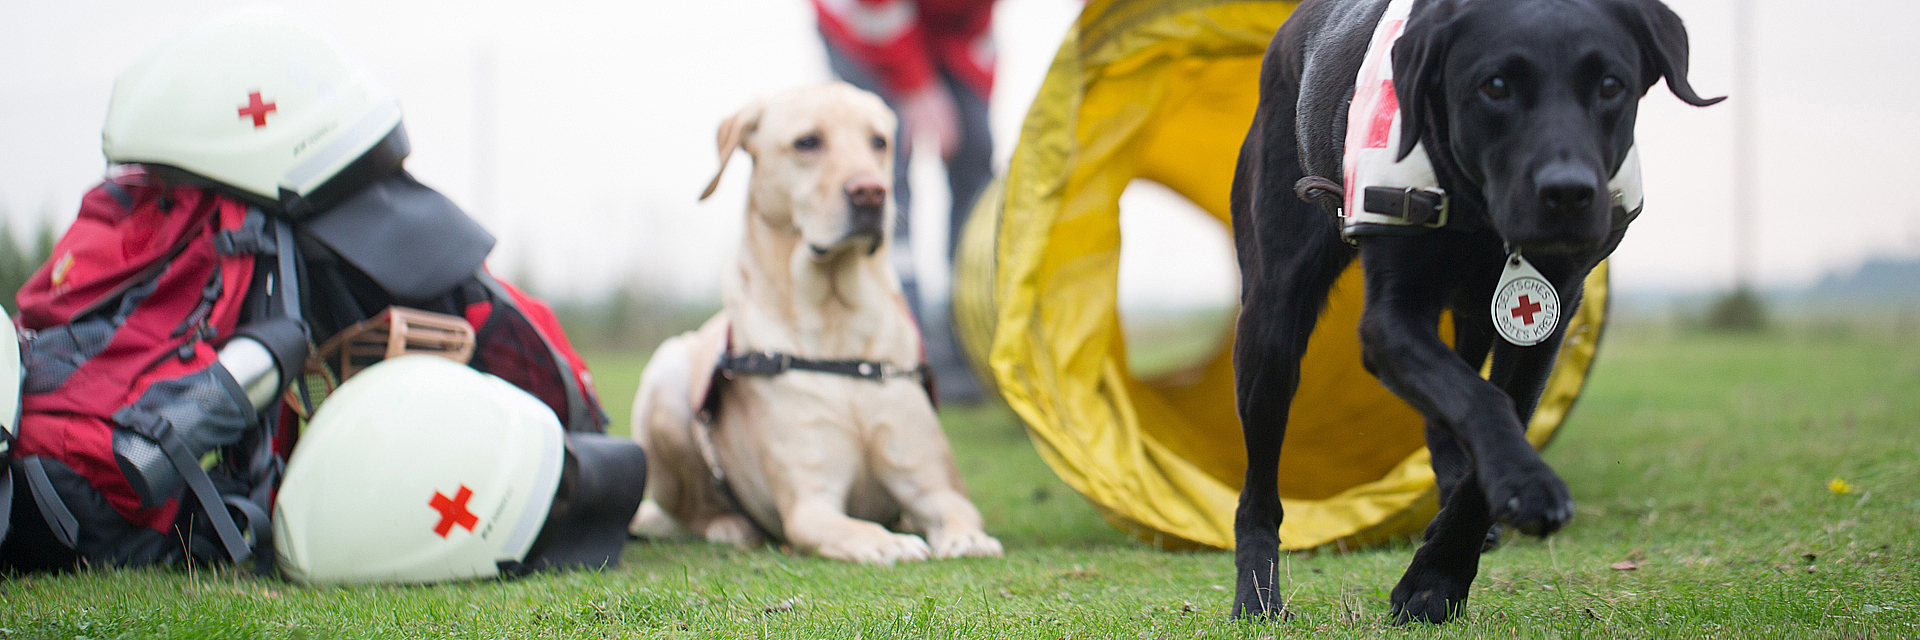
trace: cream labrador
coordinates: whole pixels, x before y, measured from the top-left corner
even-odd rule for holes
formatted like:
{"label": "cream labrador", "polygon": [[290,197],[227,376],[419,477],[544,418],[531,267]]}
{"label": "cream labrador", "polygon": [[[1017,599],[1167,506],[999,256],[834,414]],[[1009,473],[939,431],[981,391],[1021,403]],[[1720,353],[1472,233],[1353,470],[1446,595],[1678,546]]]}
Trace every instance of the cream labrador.
{"label": "cream labrador", "polygon": [[[981,514],[967,497],[924,383],[921,339],[886,253],[894,211],[890,188],[896,118],[878,97],[840,82],[810,87],[756,102],[723,123],[718,134],[722,172],[736,147],[753,157],[744,239],[735,262],[724,274],[722,312],[699,330],[671,338],[658,348],[644,372],[633,415],[634,436],[650,454],[650,498],[633,521],[634,532],[644,535],[684,532],[713,541],[754,546],[772,535],[805,552],[843,560],[883,564],[936,557],[1001,556],[1001,543],[983,531]],[[925,534],[897,533],[880,523],[899,523]],[[718,185],[717,173],[702,199]]]}

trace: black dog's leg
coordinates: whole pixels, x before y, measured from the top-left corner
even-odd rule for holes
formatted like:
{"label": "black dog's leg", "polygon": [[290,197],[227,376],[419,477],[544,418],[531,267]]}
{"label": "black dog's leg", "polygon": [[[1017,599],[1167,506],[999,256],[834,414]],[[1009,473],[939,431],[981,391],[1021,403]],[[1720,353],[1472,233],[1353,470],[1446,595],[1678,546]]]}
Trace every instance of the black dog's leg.
{"label": "black dog's leg", "polygon": [[[1436,476],[1437,496],[1442,507],[1447,505],[1453,493],[1465,482],[1472,471],[1472,457],[1463,444],[1455,439],[1450,428],[1429,416],[1425,422],[1425,436],[1431,456],[1431,464]],[[1457,303],[1452,306],[1455,332],[1454,351],[1469,366],[1486,361],[1495,336],[1487,327],[1483,315],[1463,310],[1478,308]],[[1495,525],[1488,529],[1481,551],[1491,551],[1498,543],[1502,527]],[[1433,539],[1444,519],[1436,517],[1425,530],[1422,541]],[[1476,482],[1470,490],[1481,491]]]}
{"label": "black dog's leg", "polygon": [[1427,539],[1417,551],[1407,570],[1390,595],[1391,614],[1396,625],[1415,620],[1433,623],[1444,623],[1463,606],[1473,579],[1477,576],[1478,560],[1489,531],[1494,524],[1476,474],[1470,471],[1455,488],[1427,531]]}
{"label": "black dog's leg", "polygon": [[1234,352],[1238,406],[1248,458],[1245,480],[1236,512],[1235,529],[1236,594],[1232,617],[1239,618],[1254,616],[1285,617],[1281,593],[1274,588],[1278,569],[1278,530],[1284,514],[1277,491],[1278,462],[1292,399],[1299,385],[1299,364],[1323,301],[1347,259],[1338,259],[1330,265],[1324,256],[1296,256],[1272,267],[1277,280],[1294,286],[1271,297],[1254,292],[1244,296],[1245,305],[1238,322]]}
{"label": "black dog's leg", "polygon": [[[1302,176],[1293,127],[1295,94],[1291,85],[1269,73],[1263,76],[1262,104],[1240,153],[1232,194],[1233,226],[1242,280],[1241,307],[1233,352],[1237,403],[1248,459],[1245,481],[1235,513],[1235,546],[1236,593],[1232,617],[1285,617],[1283,595],[1274,586],[1278,568],[1278,528],[1284,515],[1277,491],[1278,461],[1291,401],[1298,387],[1300,359],[1333,282],[1353,259],[1354,251],[1339,239],[1335,218],[1293,194],[1293,184]],[[1275,68],[1269,51],[1268,73]]]}
{"label": "black dog's leg", "polygon": [[[1425,431],[1442,508],[1424,532],[1422,547],[1390,597],[1394,622],[1401,623],[1416,619],[1436,623],[1444,621],[1465,598],[1473,577],[1477,575],[1477,557],[1498,544],[1501,527],[1491,521],[1483,491],[1473,470],[1473,458],[1448,426],[1428,416]],[[1486,361],[1495,339],[1478,307],[1462,304],[1458,297],[1452,306],[1455,332],[1454,351],[1469,367]],[[1473,532],[1482,531],[1480,548],[1472,549]]]}
{"label": "black dog's leg", "polygon": [[[1474,252],[1435,236],[1371,238],[1361,252],[1367,279],[1367,305],[1361,328],[1364,357],[1368,366],[1391,391],[1448,427],[1469,452],[1495,518],[1533,536],[1555,532],[1572,514],[1566,486],[1527,442],[1514,399],[1450,351],[1437,335],[1436,322],[1443,301],[1437,291],[1454,290],[1458,275],[1471,266],[1457,263]],[[1550,362],[1551,350],[1539,349]]]}
{"label": "black dog's leg", "polygon": [[1570,514],[1571,503],[1565,485],[1525,440],[1514,402],[1497,386],[1479,377],[1477,369],[1460,358],[1438,338],[1437,319],[1448,298],[1479,265],[1467,263],[1464,257],[1477,254],[1464,238],[1431,234],[1415,238],[1382,237],[1369,239],[1361,252],[1367,279],[1367,305],[1360,332],[1366,364],[1386,386],[1445,429],[1472,460],[1471,471],[1460,478],[1392,599],[1397,620],[1445,621],[1466,598],[1488,530],[1495,519],[1508,520],[1525,532],[1543,534],[1558,528]]}

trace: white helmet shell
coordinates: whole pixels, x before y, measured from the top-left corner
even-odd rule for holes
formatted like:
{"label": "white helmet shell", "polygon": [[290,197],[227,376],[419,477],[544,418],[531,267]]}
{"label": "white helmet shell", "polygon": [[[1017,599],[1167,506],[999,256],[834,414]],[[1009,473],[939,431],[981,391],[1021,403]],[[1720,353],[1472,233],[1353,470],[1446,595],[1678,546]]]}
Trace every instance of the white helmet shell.
{"label": "white helmet shell", "polygon": [[406,355],[376,363],[345,382],[328,397],[307,426],[289,463],[274,509],[275,544],[281,569],[292,580],[305,583],[417,583],[497,576],[502,564],[525,560],[550,512],[560,480],[564,453],[564,433],[552,411],[535,397],[503,380],[435,355]]}
{"label": "white helmet shell", "polygon": [[4,311],[0,311],[0,427],[6,431],[6,437],[0,439],[0,457],[4,457],[19,432],[19,420],[22,410],[21,395],[24,379],[24,368],[22,362],[22,345],[13,323]]}
{"label": "white helmet shell", "polygon": [[350,62],[337,48],[280,13],[251,10],[178,35],[123,71],[115,82],[102,135],[102,148],[109,163],[154,163],[178,168],[272,202],[282,201],[282,190],[305,196],[386,137],[402,120],[397,99],[378,87],[364,68]]}

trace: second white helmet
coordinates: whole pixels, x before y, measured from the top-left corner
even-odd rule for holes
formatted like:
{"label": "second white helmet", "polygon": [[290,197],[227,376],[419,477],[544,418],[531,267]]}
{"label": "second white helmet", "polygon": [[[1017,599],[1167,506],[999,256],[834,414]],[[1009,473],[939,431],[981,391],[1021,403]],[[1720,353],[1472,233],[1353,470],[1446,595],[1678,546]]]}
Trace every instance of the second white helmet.
{"label": "second white helmet", "polygon": [[414,353],[378,362],[345,381],[317,410],[292,455],[273,510],[274,542],[281,571],[301,583],[417,583],[514,575],[537,570],[616,565],[627,538],[626,527],[640,505],[646,478],[645,454],[632,439],[601,434],[563,431],[553,411],[532,395],[504,380],[441,357]]}

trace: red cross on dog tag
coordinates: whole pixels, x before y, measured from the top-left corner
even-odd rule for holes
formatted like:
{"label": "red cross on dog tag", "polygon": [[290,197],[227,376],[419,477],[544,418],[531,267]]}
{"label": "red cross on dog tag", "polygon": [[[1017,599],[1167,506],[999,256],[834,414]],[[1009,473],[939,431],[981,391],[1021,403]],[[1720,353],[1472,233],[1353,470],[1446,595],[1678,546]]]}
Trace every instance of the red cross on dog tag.
{"label": "red cross on dog tag", "polygon": [[1558,322],[1560,309],[1557,291],[1517,251],[1508,258],[1491,300],[1492,321],[1497,332],[1504,339],[1517,346],[1530,346],[1541,342],[1551,335]]}
{"label": "red cross on dog tag", "polygon": [[440,513],[440,519],[432,531],[444,539],[454,526],[458,525],[472,532],[479,518],[468,509],[467,504],[473,494],[473,490],[461,484],[455,496],[451,498],[436,490],[433,497],[429,502],[429,506]]}

